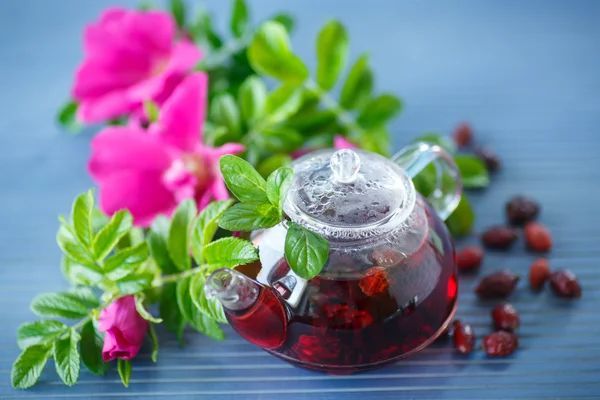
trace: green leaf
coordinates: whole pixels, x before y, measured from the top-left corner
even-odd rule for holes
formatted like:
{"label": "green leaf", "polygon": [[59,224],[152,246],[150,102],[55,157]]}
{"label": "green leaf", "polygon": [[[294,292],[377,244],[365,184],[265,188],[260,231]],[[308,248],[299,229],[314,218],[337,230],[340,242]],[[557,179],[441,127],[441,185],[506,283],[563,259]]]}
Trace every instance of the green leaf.
{"label": "green leaf", "polygon": [[59,228],[56,237],[57,243],[65,255],[69,257],[72,260],[82,265],[87,266],[93,269],[96,266],[92,256],[84,246],[76,238],[72,228],[63,220],[61,220],[62,224]]}
{"label": "green leaf", "polygon": [[82,327],[80,347],[81,357],[82,362],[91,373],[102,376],[109,370],[109,364],[103,361],[102,352],[103,344],[104,340],[100,332],[95,329],[92,321],[89,321]]}
{"label": "green leaf", "polygon": [[73,101],[67,101],[61,108],[57,116],[57,119],[61,127],[65,129],[69,132],[73,134],[79,133],[82,129],[82,126],[77,119],[78,104]]}
{"label": "green leaf", "polygon": [[145,100],[143,104],[144,112],[147,118],[148,118],[148,122],[153,123],[157,121],[158,121],[159,117],[160,110],[158,105],[153,101],[148,99],[149,100]]}
{"label": "green leaf", "polygon": [[100,300],[91,288],[85,287],[80,287],[71,289],[66,293],[63,294],[70,298],[79,302],[88,308],[96,308],[100,306]]}
{"label": "green leaf", "polygon": [[391,142],[389,133],[383,125],[378,127],[374,128],[361,132],[360,139],[359,138],[360,147],[366,150],[380,154],[388,157],[391,149]]}
{"label": "green leaf", "polygon": [[445,222],[451,234],[455,237],[461,237],[467,235],[471,231],[474,221],[474,213],[468,201],[467,197],[463,195],[457,207],[451,215],[447,219]]}
{"label": "green leaf", "polygon": [[210,50],[220,48],[223,44],[221,39],[214,29],[211,15],[204,10],[200,8],[194,21],[188,29],[189,32],[195,43],[199,44],[204,49]]}
{"label": "green leaf", "polygon": [[239,238],[231,237],[226,237],[212,242],[205,246],[203,254],[206,264],[207,271],[210,272],[220,268],[233,268],[237,266],[246,264],[258,260],[258,251],[251,242]]}
{"label": "green leaf", "polygon": [[170,0],[170,4],[169,7],[170,11],[174,18],[179,28],[182,29],[185,27],[186,21],[186,11],[185,2],[182,0]]}
{"label": "green leaf", "polygon": [[113,215],[111,219],[94,237],[92,245],[94,256],[97,260],[103,260],[115,247],[121,238],[122,238],[130,232],[133,226],[133,219],[131,213],[126,210],[120,210]]}
{"label": "green leaf", "polygon": [[167,248],[171,259],[180,271],[191,269],[191,263],[189,247],[189,231],[191,223],[197,212],[196,204],[193,199],[189,199],[180,204],[173,215],[167,243]]}
{"label": "green leaf", "polygon": [[225,200],[210,203],[207,207],[204,208],[200,214],[194,221],[192,226],[191,241],[191,246],[194,259],[198,265],[204,264],[202,254],[205,244],[206,246],[212,239],[218,228],[218,221],[226,210],[232,206],[234,200]]}
{"label": "green leaf", "polygon": [[305,111],[301,111],[290,117],[286,122],[286,126],[300,132],[306,136],[312,136],[319,133],[328,132],[337,132],[337,118],[335,112],[328,110],[307,110]]}
{"label": "green leaf", "polygon": [[344,67],[348,53],[348,37],[344,27],[339,21],[333,20],[325,25],[319,34],[317,41],[317,58],[318,62],[317,73],[317,82],[323,90],[329,91],[335,84]]}
{"label": "green leaf", "polygon": [[288,33],[288,34],[292,32],[294,28],[295,24],[294,16],[293,18],[290,14],[284,13],[280,13],[270,18],[274,21],[280,24],[285,28]]}
{"label": "green leaf", "polygon": [[267,181],[267,195],[272,205],[278,208],[280,214],[282,213],[284,200],[288,190],[293,181],[294,173],[292,169],[288,167],[280,168],[270,175]]}
{"label": "green leaf", "polygon": [[124,249],[116,253],[107,259],[104,266],[105,276],[111,280],[118,280],[125,277],[135,271],[137,267],[147,260],[150,254],[147,242],[143,242],[135,246]]}
{"label": "green leaf", "polygon": [[88,315],[88,308],[78,299],[65,293],[45,293],[37,296],[32,300],[31,309],[36,315],[43,317],[62,317],[72,319],[82,318]]}
{"label": "green leaf", "polygon": [[287,232],[285,246],[285,256],[292,270],[299,276],[306,279],[311,279],[320,273],[328,258],[329,244],[324,238],[296,224],[292,223]]}
{"label": "green leaf", "polygon": [[88,192],[80,195],[76,198],[73,204],[71,217],[74,232],[77,238],[82,245],[90,245],[92,241],[92,224],[91,224],[94,205],[93,191],[89,190]]}
{"label": "green leaf", "polygon": [[141,274],[129,275],[115,282],[118,290],[120,294],[124,295],[137,293],[150,287],[152,283],[153,279],[153,275],[150,273],[143,273]]}
{"label": "green leaf", "polygon": [[224,334],[216,322],[205,315],[193,304],[190,294],[190,288],[191,278],[189,277],[179,281],[177,284],[177,302],[180,310],[186,321],[196,330],[212,338],[220,340],[224,339]]}
{"label": "green leaf", "polygon": [[393,95],[389,94],[383,94],[369,101],[362,110],[358,118],[358,123],[367,129],[383,125],[389,120],[400,113],[402,106],[400,99]]}
{"label": "green leaf", "polygon": [[263,148],[271,152],[277,152],[290,153],[298,149],[304,142],[304,137],[292,129],[283,127],[279,127],[275,128],[271,128],[263,129],[255,139],[261,148]]}
{"label": "green leaf", "polygon": [[478,157],[462,155],[454,157],[454,160],[460,171],[462,178],[462,183],[465,188],[483,188],[488,186],[490,182],[489,173],[484,163]]}
{"label": "green leaf", "polygon": [[142,11],[146,11],[151,10],[157,8],[155,4],[151,1],[142,1],[137,7],[138,10]]}
{"label": "green leaf", "polygon": [[52,354],[51,347],[43,344],[39,344],[28,347],[21,353],[12,366],[11,375],[11,383],[14,388],[21,389],[25,389],[33,386],[37,382],[48,359]]}
{"label": "green leaf", "polygon": [[149,327],[148,331],[148,335],[152,345],[152,350],[151,357],[152,361],[156,363],[157,362],[158,350],[159,346],[158,342],[158,338],[153,324],[150,324]]}
{"label": "green leaf", "polygon": [[200,274],[196,274],[192,279],[190,283],[190,295],[194,305],[206,316],[220,323],[228,323],[222,306],[220,302],[217,298],[207,299],[204,290],[205,278]]}
{"label": "green leaf", "polygon": [[285,120],[290,116],[297,112],[302,103],[302,89],[290,84],[283,84],[270,94],[268,95],[266,107],[269,123],[276,124]]}
{"label": "green leaf", "polygon": [[139,313],[142,318],[153,323],[161,323],[163,319],[154,317],[146,308],[144,304],[145,296],[141,293],[135,295],[135,304],[137,312]]}
{"label": "green leaf", "polygon": [[152,257],[159,267],[164,273],[171,274],[178,272],[177,268],[171,259],[167,248],[167,244],[171,222],[165,215],[159,215],[154,220],[148,233],[146,238],[149,248]]}
{"label": "green leaf", "polygon": [[210,104],[209,113],[209,117],[212,122],[227,128],[228,132],[238,138],[241,131],[241,120],[239,111],[234,97],[228,93],[221,93],[214,97]]}
{"label": "green leaf", "polygon": [[54,341],[70,328],[59,321],[49,320],[24,323],[19,326],[17,333],[17,338],[18,346],[22,349],[24,349],[31,346]]}
{"label": "green leaf", "polygon": [[132,368],[131,364],[129,360],[119,359],[118,358],[117,366],[119,375],[124,386],[127,387],[129,386],[130,378],[131,378]]}
{"label": "green leaf", "polygon": [[163,320],[163,324],[167,330],[177,334],[180,342],[182,342],[182,334],[186,323],[178,305],[176,293],[176,283],[171,283],[164,286],[161,292],[161,297],[159,305],[159,314]]}
{"label": "green leaf", "polygon": [[446,136],[433,133],[427,133],[416,138],[413,142],[426,142],[436,144],[445,150],[453,156],[456,152],[456,145],[454,141],[450,138]]}
{"label": "green leaf", "polygon": [[277,169],[289,165],[293,159],[289,155],[285,154],[277,154],[270,157],[263,161],[258,165],[257,170],[262,177],[267,177]]}
{"label": "green leaf", "polygon": [[368,56],[365,54],[358,59],[351,69],[342,90],[340,101],[340,104],[343,108],[351,110],[361,108],[367,101],[372,92],[373,84],[373,74],[368,64]]}
{"label": "green leaf", "polygon": [[78,344],[81,339],[81,337],[77,331],[73,329],[71,329],[67,337],[55,342],[53,351],[54,353],[56,372],[64,383],[69,386],[73,386],[78,380],[80,372],[80,357],[78,349]]}
{"label": "green leaf", "polygon": [[238,94],[238,104],[243,120],[251,127],[253,126],[264,117],[266,108],[267,94],[267,89],[262,79],[254,75],[250,75],[241,85]]}
{"label": "green leaf", "polygon": [[219,222],[219,227],[233,232],[238,231],[243,231],[248,232],[254,230],[268,228],[277,225],[281,220],[278,208],[268,203],[249,203],[240,203],[236,204],[224,213]]}
{"label": "green leaf", "polygon": [[247,30],[248,24],[248,11],[247,6],[244,0],[235,0],[234,3],[230,26],[231,26],[231,30],[237,38],[241,38]]}
{"label": "green leaf", "polygon": [[251,164],[241,158],[231,155],[225,155],[220,158],[220,168],[222,175],[229,190],[233,193],[235,197],[244,202],[256,201],[261,202],[268,202],[266,191],[266,180],[253,168]]}
{"label": "green leaf", "polygon": [[96,286],[103,278],[102,272],[98,267],[79,264],[68,257],[63,255],[61,262],[61,269],[64,275],[71,284],[75,285]]}
{"label": "green leaf", "polygon": [[273,21],[267,21],[260,26],[257,31],[253,40],[248,49],[248,58],[253,68],[260,73],[268,75],[285,82],[298,85],[304,82],[308,77],[309,73],[306,67],[299,58],[295,56],[292,52],[287,31],[283,25]]}

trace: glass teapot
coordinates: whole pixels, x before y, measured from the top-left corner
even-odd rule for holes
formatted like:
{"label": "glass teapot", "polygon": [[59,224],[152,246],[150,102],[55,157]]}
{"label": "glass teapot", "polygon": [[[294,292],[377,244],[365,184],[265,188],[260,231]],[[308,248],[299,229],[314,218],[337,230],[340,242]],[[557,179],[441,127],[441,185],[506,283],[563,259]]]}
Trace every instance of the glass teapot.
{"label": "glass teapot", "polygon": [[[455,209],[460,199],[461,187],[460,175],[451,157],[437,145],[420,142],[404,149],[390,159],[362,150],[321,150],[306,155],[292,162],[295,175],[284,204],[284,211],[290,220],[326,238],[330,244],[328,260],[320,274],[309,281],[301,278],[291,270],[284,256],[286,223],[253,233],[252,240],[259,247],[260,262],[234,270],[222,269],[215,271],[207,280],[205,292],[221,301],[230,325],[244,338],[276,356],[302,367],[343,374],[376,367],[409,356],[430,344],[446,329],[456,309],[457,285],[454,247],[443,220]],[[431,162],[436,166],[437,186],[427,201],[417,193],[411,179]]]}

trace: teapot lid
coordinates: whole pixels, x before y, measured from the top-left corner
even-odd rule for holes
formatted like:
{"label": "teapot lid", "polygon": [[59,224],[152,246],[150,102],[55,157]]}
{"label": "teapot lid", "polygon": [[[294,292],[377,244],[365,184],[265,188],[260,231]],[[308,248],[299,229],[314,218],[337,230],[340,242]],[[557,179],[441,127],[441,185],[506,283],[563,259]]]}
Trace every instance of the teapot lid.
{"label": "teapot lid", "polygon": [[291,165],[295,174],[284,204],[284,211],[292,221],[331,240],[340,242],[366,239],[386,233],[398,227],[412,213],[416,199],[416,194],[413,183],[406,173],[396,164],[385,157],[359,149],[325,149],[308,154],[294,161]]}

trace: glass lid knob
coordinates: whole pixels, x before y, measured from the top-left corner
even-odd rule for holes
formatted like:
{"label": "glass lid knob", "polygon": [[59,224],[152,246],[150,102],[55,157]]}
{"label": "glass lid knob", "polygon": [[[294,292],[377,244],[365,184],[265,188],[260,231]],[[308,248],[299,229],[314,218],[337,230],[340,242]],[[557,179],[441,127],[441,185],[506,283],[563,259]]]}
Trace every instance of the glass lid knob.
{"label": "glass lid knob", "polygon": [[331,156],[330,165],[333,175],[334,180],[341,183],[350,183],[356,180],[361,164],[359,155],[350,149],[343,149],[337,151]]}

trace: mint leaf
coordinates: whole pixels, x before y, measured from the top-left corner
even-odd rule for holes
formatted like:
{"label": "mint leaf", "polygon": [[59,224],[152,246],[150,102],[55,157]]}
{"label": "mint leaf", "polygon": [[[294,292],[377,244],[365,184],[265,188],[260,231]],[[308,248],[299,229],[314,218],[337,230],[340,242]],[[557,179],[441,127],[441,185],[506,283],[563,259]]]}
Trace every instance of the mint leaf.
{"label": "mint leaf", "polygon": [[253,68],[260,73],[268,75],[285,82],[298,85],[304,82],[307,78],[309,74],[306,67],[299,58],[295,56],[292,52],[287,31],[282,24],[272,21],[267,21],[260,26],[257,31],[253,40],[248,49],[248,58]]}
{"label": "mint leaf", "polygon": [[92,240],[92,216],[94,205],[93,190],[89,190],[88,192],[80,195],[76,198],[73,204],[71,218],[73,224],[74,232],[77,238],[82,245],[90,245]]}
{"label": "mint leaf", "polygon": [[453,158],[460,171],[462,178],[462,183],[465,188],[483,188],[488,186],[490,182],[489,173],[483,161],[477,157],[473,156],[460,155]]}
{"label": "mint leaf", "polygon": [[121,238],[122,238],[130,232],[133,226],[133,219],[131,213],[126,210],[120,210],[114,214],[108,223],[102,227],[98,233],[94,237],[92,245],[94,256],[97,260],[103,260],[115,247]]}
{"label": "mint leaf", "polygon": [[244,0],[235,0],[234,3],[230,26],[232,31],[237,38],[241,38],[247,30],[248,24],[248,11],[247,6]]}
{"label": "mint leaf", "polygon": [[203,264],[203,259],[202,254],[204,246],[211,241],[218,228],[218,221],[226,210],[232,206],[234,200],[226,200],[213,202],[203,209],[199,215],[194,221],[192,225],[191,242],[192,253],[197,264]]}
{"label": "mint leaf", "polygon": [[344,108],[350,110],[356,109],[362,107],[366,102],[371,94],[373,86],[373,74],[368,64],[368,56],[365,54],[359,58],[352,68],[343,87],[340,99],[340,105]]}
{"label": "mint leaf", "polygon": [[15,361],[12,367],[11,374],[11,383],[14,388],[21,389],[25,389],[33,386],[37,382],[48,359],[52,354],[51,347],[43,344],[38,344],[29,347],[24,350]]}
{"label": "mint leaf", "polygon": [[290,116],[296,113],[302,104],[302,89],[292,84],[288,84],[284,83],[275,90],[269,94],[266,104],[266,110],[270,124],[274,125],[285,120]]}
{"label": "mint leaf", "polygon": [[154,317],[146,308],[144,304],[145,297],[143,293],[140,293],[135,295],[135,304],[137,312],[139,313],[142,318],[153,323],[161,323],[163,319]]}
{"label": "mint leaf", "polygon": [[182,29],[185,27],[186,21],[186,9],[185,4],[183,0],[170,0],[170,4],[169,7],[170,11],[174,18],[179,28]]}
{"label": "mint leaf", "polygon": [[271,174],[277,169],[289,165],[293,159],[289,155],[285,154],[277,154],[270,157],[263,161],[258,165],[257,170],[263,177],[267,177]]}
{"label": "mint leaf", "polygon": [[333,20],[326,24],[319,34],[317,41],[317,57],[318,61],[317,74],[317,81],[319,85],[323,90],[328,91],[334,86],[338,78],[344,67],[348,53],[348,37],[344,27],[339,21]]}
{"label": "mint leaf", "polygon": [[416,138],[413,142],[426,142],[436,144],[445,150],[453,156],[456,152],[456,145],[454,141],[450,138],[446,136],[433,133],[427,133]]}
{"label": "mint leaf", "polygon": [[78,380],[80,372],[80,358],[78,350],[78,344],[81,338],[78,332],[73,329],[71,329],[67,337],[55,342],[53,350],[54,354],[56,371],[59,376],[64,383],[69,386],[73,386]]}
{"label": "mint leaf", "polygon": [[88,315],[88,308],[79,300],[65,293],[45,293],[37,296],[32,300],[31,309],[36,315],[43,317],[62,317],[72,319],[82,318]]}
{"label": "mint leaf", "polygon": [[274,128],[267,128],[262,130],[256,139],[260,147],[272,152],[279,152],[288,153],[298,149],[304,142],[305,138],[299,133],[292,129],[284,127],[278,127]]}
{"label": "mint leaf", "polygon": [[191,325],[199,332],[213,339],[217,340],[221,340],[225,339],[225,335],[223,331],[219,326],[217,322],[199,311],[196,311],[195,320]]}
{"label": "mint leaf", "polygon": [[220,340],[224,339],[224,334],[216,322],[212,320],[201,312],[193,303],[190,294],[191,277],[189,277],[178,281],[176,292],[179,309],[187,322],[196,330],[212,338]]}
{"label": "mint leaf", "polygon": [[189,199],[180,204],[173,215],[167,243],[167,247],[170,257],[181,272],[191,268],[191,263],[189,247],[189,231],[190,225],[197,212],[196,204],[193,199]]}
{"label": "mint leaf", "polygon": [[329,244],[324,238],[296,224],[292,223],[287,232],[285,246],[285,256],[292,270],[299,276],[305,279],[311,279],[320,273],[328,258]]}
{"label": "mint leaf", "polygon": [[94,327],[92,321],[88,321],[82,328],[80,345],[81,359],[83,363],[92,374],[103,376],[108,370],[109,364],[104,362],[102,357],[103,339],[102,335]]}
{"label": "mint leaf", "polygon": [[280,24],[285,28],[288,33],[288,34],[292,32],[295,25],[295,21],[293,17],[289,14],[285,13],[280,13],[270,18],[274,21]]}
{"label": "mint leaf", "polygon": [[148,335],[152,345],[152,350],[151,357],[152,361],[156,363],[157,362],[158,350],[158,338],[153,324],[150,324],[149,327],[148,331]]}
{"label": "mint leaf", "polygon": [[61,225],[57,233],[56,240],[63,253],[76,262],[83,265],[93,267],[95,266],[95,262],[93,258],[86,247],[80,243],[75,234],[72,227],[63,219],[61,219]]}
{"label": "mint leaf", "polygon": [[83,287],[76,288],[70,289],[68,293],[64,293],[64,295],[74,300],[79,302],[88,308],[95,308],[100,306],[100,301],[98,297],[91,288]]}
{"label": "mint leaf", "polygon": [[278,208],[280,215],[281,215],[286,194],[293,181],[294,173],[292,169],[288,167],[280,168],[271,174],[267,180],[267,195],[271,204]]}
{"label": "mint leaf", "polygon": [[68,281],[74,285],[96,286],[103,278],[102,270],[95,266],[78,264],[69,257],[63,255],[61,262],[61,270]]}
{"label": "mint leaf", "polygon": [[233,268],[237,266],[247,264],[258,259],[258,251],[251,242],[239,238],[231,237],[226,237],[210,243],[204,249],[203,255],[209,273],[220,268]]}
{"label": "mint leaf", "polygon": [[383,94],[369,101],[364,107],[360,113],[357,122],[365,128],[371,128],[383,125],[390,119],[400,113],[402,106],[400,99],[391,94]]}
{"label": "mint leaf", "polygon": [[115,282],[118,290],[120,294],[125,295],[130,294],[134,294],[150,287],[154,276],[150,273],[140,273],[142,274],[129,275]]}
{"label": "mint leaf", "polygon": [[130,378],[131,378],[132,368],[130,361],[122,359],[118,359],[117,366],[119,375],[124,386],[127,387],[129,386]]}
{"label": "mint leaf", "polygon": [[24,323],[19,326],[17,333],[17,338],[18,346],[22,349],[32,346],[52,341],[56,339],[69,329],[69,327],[58,321],[50,320],[43,320],[34,322]]}
{"label": "mint leaf", "polygon": [[238,104],[243,120],[251,127],[253,126],[264,117],[266,108],[267,94],[267,89],[262,79],[254,75],[247,77],[241,85],[238,92]]}
{"label": "mint leaf", "polygon": [[162,288],[159,306],[159,314],[163,320],[163,324],[167,330],[177,334],[180,343],[182,343],[182,338],[183,330],[186,324],[185,320],[179,308],[177,300],[176,289],[177,286],[174,282],[166,285]]}
{"label": "mint leaf", "polygon": [[473,211],[466,196],[463,194],[457,208],[453,212],[446,220],[445,222],[451,234],[455,237],[461,237],[467,235],[471,231],[474,221],[475,216]]}
{"label": "mint leaf", "polygon": [[258,229],[268,228],[277,225],[281,220],[278,208],[268,203],[250,203],[240,203],[236,204],[224,213],[219,222],[219,227],[233,232],[238,231],[243,231],[247,232]]}
{"label": "mint leaf", "polygon": [[196,274],[192,279],[190,283],[190,295],[194,305],[205,315],[214,320],[221,323],[228,323],[222,306],[220,302],[217,298],[207,299],[204,290],[205,278],[200,274]]}
{"label": "mint leaf", "polygon": [[171,274],[178,272],[177,268],[172,261],[167,248],[167,244],[171,222],[168,218],[163,215],[159,215],[154,220],[148,233],[146,238],[152,257],[158,266],[164,273]]}
{"label": "mint leaf", "polygon": [[143,242],[135,246],[124,249],[116,253],[107,259],[104,265],[105,276],[111,280],[118,280],[125,277],[131,273],[134,272],[137,267],[147,260],[150,254],[148,246],[146,242]]}
{"label": "mint leaf", "polygon": [[209,114],[210,121],[214,123],[225,127],[231,135],[237,138],[241,132],[241,120],[239,111],[234,97],[228,93],[220,93],[214,97],[210,103]]}
{"label": "mint leaf", "polygon": [[236,156],[230,155],[225,155],[220,158],[220,169],[223,177],[228,188],[240,201],[247,202],[255,201],[262,202],[269,202],[266,193],[266,182],[251,165],[250,163]]}
{"label": "mint leaf", "polygon": [[68,101],[63,105],[59,111],[57,118],[60,125],[69,132],[73,134],[77,134],[82,130],[82,126],[77,119],[78,104],[73,101]]}

